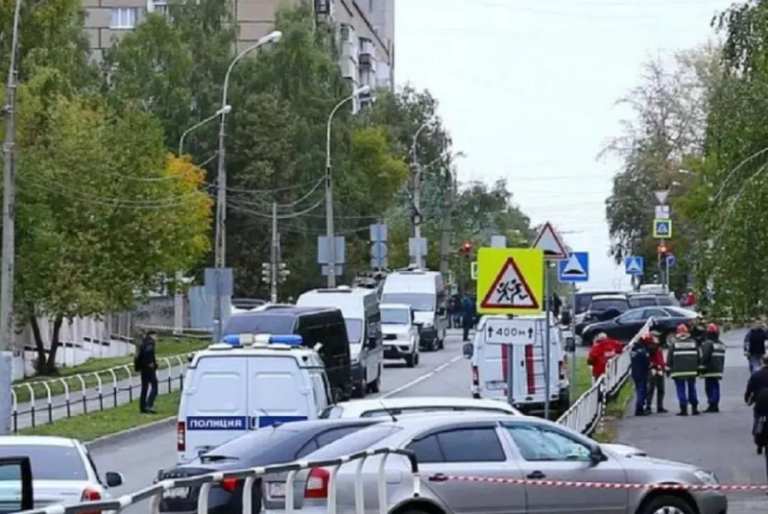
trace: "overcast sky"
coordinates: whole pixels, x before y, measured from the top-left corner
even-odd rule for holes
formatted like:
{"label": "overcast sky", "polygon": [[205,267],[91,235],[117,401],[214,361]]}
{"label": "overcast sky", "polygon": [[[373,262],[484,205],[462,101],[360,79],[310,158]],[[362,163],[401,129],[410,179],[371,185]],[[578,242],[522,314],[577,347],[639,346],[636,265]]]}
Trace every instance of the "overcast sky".
{"label": "overcast sky", "polygon": [[440,103],[439,111],[453,138],[455,150],[465,152],[467,157],[458,161],[460,181],[506,179],[517,203],[536,225],[550,220],[574,250],[590,252],[591,278],[587,288],[629,286],[623,268],[617,269],[608,255],[609,242],[604,203],[612,188],[611,177],[620,169],[617,159],[596,160],[606,140],[620,133],[619,122],[631,114],[614,103],[639,82],[643,60],[696,46],[714,37],[710,24],[713,15],[732,4],[727,0],[396,0],[396,82],[401,85],[407,83],[431,91]]}

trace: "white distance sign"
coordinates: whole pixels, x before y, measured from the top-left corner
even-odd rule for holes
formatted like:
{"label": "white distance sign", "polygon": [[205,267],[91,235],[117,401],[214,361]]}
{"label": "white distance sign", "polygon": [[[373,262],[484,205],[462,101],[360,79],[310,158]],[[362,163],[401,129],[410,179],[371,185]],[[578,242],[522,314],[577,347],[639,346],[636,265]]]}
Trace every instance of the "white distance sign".
{"label": "white distance sign", "polygon": [[487,343],[518,345],[530,345],[534,343],[535,337],[535,320],[503,319],[488,319],[484,330],[485,334],[485,339]]}

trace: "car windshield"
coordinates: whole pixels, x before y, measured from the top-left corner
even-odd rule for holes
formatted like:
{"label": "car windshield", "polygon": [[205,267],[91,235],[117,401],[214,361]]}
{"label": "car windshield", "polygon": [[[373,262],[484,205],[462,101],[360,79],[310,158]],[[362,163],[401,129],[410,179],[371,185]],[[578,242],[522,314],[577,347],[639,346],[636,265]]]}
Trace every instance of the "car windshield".
{"label": "car windshield", "polygon": [[627,310],[629,306],[627,300],[623,299],[598,299],[593,301],[590,307],[590,311],[604,311],[613,308],[623,311]]}
{"label": "car windshield", "polygon": [[351,319],[345,318],[344,321],[346,326],[347,334],[350,343],[356,344],[360,344],[362,339],[363,329],[363,321],[359,319]]}
{"label": "car windshield", "polygon": [[414,310],[419,311],[433,312],[435,310],[436,300],[435,295],[424,293],[389,293],[383,295],[382,303],[400,303],[410,305]]}
{"label": "car windshield", "polygon": [[397,324],[406,325],[410,323],[410,311],[406,309],[396,309],[386,308],[381,310],[381,320],[382,324]]}
{"label": "car windshield", "polygon": [[307,461],[331,459],[361,451],[368,448],[401,429],[394,426],[375,426],[366,428],[332,443],[306,457]]}
{"label": "car windshield", "polygon": [[222,335],[251,334],[293,334],[296,320],[295,316],[278,315],[267,312],[260,312],[229,317]]}
{"label": "car windshield", "polygon": [[275,427],[267,427],[259,429],[237,438],[233,439],[210,451],[205,455],[200,458],[201,462],[224,459],[236,459],[251,458],[258,453],[260,449],[271,449],[285,441],[295,436],[300,431],[288,424]]}
{"label": "car windshield", "polygon": [[629,302],[630,306],[635,307],[642,307],[653,306],[657,305],[656,297],[644,297],[640,296],[638,297],[630,297]]}
{"label": "car windshield", "polygon": [[[34,480],[71,481],[84,481],[89,479],[83,459],[78,449],[71,447],[48,445],[0,445],[0,458],[25,456],[30,459]],[[8,467],[0,467],[0,481],[18,481],[18,475],[16,471],[13,476],[7,476],[3,474],[13,470]]]}
{"label": "car windshield", "polygon": [[692,318],[699,316],[695,311],[688,310],[680,307],[668,306],[668,307],[663,308],[673,316],[677,317]]}

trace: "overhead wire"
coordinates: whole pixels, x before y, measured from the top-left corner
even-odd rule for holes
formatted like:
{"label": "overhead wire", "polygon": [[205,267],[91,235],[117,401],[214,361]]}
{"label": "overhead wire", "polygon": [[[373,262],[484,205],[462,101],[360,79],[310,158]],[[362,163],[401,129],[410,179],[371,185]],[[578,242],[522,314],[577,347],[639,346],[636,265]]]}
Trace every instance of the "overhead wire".
{"label": "overhead wire", "polygon": [[229,201],[229,206],[234,210],[242,213],[260,217],[267,219],[274,219],[275,217],[278,219],[294,219],[303,216],[316,209],[324,203],[324,199],[320,199],[320,200],[307,209],[289,214],[279,214],[275,216],[243,207],[239,205],[235,202]]}

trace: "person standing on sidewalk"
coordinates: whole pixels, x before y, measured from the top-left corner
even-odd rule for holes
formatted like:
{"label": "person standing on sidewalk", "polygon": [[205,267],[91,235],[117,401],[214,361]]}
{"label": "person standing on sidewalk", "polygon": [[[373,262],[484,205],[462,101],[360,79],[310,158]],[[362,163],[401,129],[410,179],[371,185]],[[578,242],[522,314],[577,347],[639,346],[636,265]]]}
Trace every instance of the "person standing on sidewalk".
{"label": "person standing on sidewalk", "polygon": [[649,332],[645,337],[649,340],[650,349],[650,371],[648,381],[648,394],[646,402],[646,410],[649,415],[651,412],[651,407],[655,394],[656,398],[657,413],[665,413],[669,412],[664,408],[665,384],[665,379],[666,366],[663,351],[657,334],[653,332]]}
{"label": "person standing on sidewalk", "polygon": [[761,368],[762,364],[762,358],[766,352],[766,338],[768,338],[764,324],[757,319],[745,336],[744,343],[744,350],[745,356],[748,360],[750,374],[753,374]]}
{"label": "person standing on sidewalk", "polygon": [[466,293],[463,299],[461,308],[462,312],[463,332],[463,342],[469,342],[469,333],[475,322],[475,307],[474,303],[469,295]]}
{"label": "person standing on sidewalk", "polygon": [[143,339],[134,361],[135,370],[140,373],[141,385],[140,400],[139,404],[141,413],[155,413],[154,405],[158,392],[157,363],[155,350],[156,344],[155,339],[156,335],[155,331],[150,330],[145,335]]}
{"label": "person standing on sidewalk", "polygon": [[645,337],[631,347],[631,372],[636,391],[636,395],[635,416],[645,416],[647,413],[645,409],[647,394],[648,378],[651,364],[650,357],[650,348],[647,340]]}
{"label": "person standing on sidewalk", "polygon": [[[764,446],[768,446],[768,356],[764,356],[762,360],[763,367],[752,375],[749,379],[744,398],[746,404],[753,406],[753,429],[752,431],[758,454],[763,453]],[[768,452],[766,452],[766,472],[768,478]]]}
{"label": "person standing on sidewalk", "polygon": [[720,383],[723,377],[726,351],[725,344],[720,341],[719,336],[719,328],[714,323],[710,323],[706,329],[706,336],[704,341],[701,346],[701,375],[704,379],[705,383],[705,389],[708,401],[708,407],[705,412],[715,413],[719,412],[720,392]]}
{"label": "person standing on sidewalk", "polygon": [[698,408],[698,398],[696,388],[696,381],[699,369],[699,351],[695,342],[691,337],[687,326],[682,324],[677,327],[675,336],[672,336],[667,358],[667,365],[670,377],[674,380],[680,407],[679,416],[688,416],[688,405],[691,405],[693,416],[700,415]]}
{"label": "person standing on sidewalk", "polygon": [[605,372],[608,361],[619,354],[623,351],[623,345],[619,342],[608,337],[605,333],[602,332],[597,335],[588,355],[587,362],[592,368],[592,379],[593,385]]}

